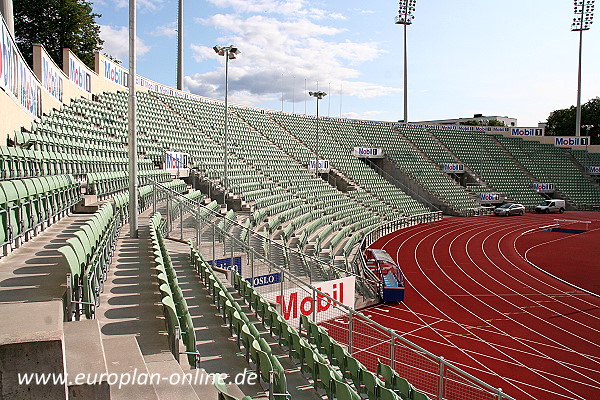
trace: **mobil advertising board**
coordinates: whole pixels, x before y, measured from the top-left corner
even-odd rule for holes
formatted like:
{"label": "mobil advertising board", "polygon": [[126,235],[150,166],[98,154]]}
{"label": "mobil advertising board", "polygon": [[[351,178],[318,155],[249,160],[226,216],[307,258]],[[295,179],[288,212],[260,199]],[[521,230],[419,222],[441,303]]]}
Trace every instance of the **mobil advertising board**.
{"label": "mobil advertising board", "polygon": [[298,326],[301,314],[307,316],[312,319],[314,313],[316,318],[316,322],[320,322],[342,317],[347,315],[345,308],[338,307],[330,298],[344,305],[349,308],[354,308],[355,292],[355,277],[351,276],[334,280],[316,283],[312,286],[324,294],[312,290],[308,287],[292,286],[288,286],[282,291],[280,285],[272,285],[273,291],[269,293],[261,293],[269,301],[277,304],[281,314],[292,326]]}
{"label": "mobil advertising board", "polygon": [[42,85],[21,55],[16,44],[3,19],[0,18],[2,22],[0,33],[0,89],[13,99],[28,113],[34,118],[40,118],[42,115]]}
{"label": "mobil advertising board", "polygon": [[541,193],[554,193],[555,189],[555,184],[553,183],[534,183],[533,185],[533,189],[538,192]]}
{"label": "mobil advertising board", "polygon": [[443,167],[444,172],[449,173],[453,173],[457,174],[460,173],[464,173],[464,164],[460,163],[445,163],[444,162]]}
{"label": "mobil advertising board", "polygon": [[[331,169],[330,165],[328,160],[319,160],[318,163],[318,172],[321,173],[329,173]],[[316,160],[314,159],[309,161],[309,171],[311,172],[315,172],[315,164]]]}
{"label": "mobil advertising board", "polygon": [[600,175],[600,166],[590,166],[589,169],[589,174],[592,175]]}
{"label": "mobil advertising board", "polygon": [[354,147],[353,151],[353,155],[356,157],[361,158],[384,158],[384,152],[382,148],[359,147]]}
{"label": "mobil advertising board", "polygon": [[560,147],[586,146],[590,144],[590,136],[578,136],[580,137],[572,136],[558,136],[554,138],[554,145]]}
{"label": "mobil advertising board", "polygon": [[187,153],[169,151],[165,153],[165,169],[172,169],[187,168]]}
{"label": "mobil advertising board", "polygon": [[542,128],[522,128],[514,127],[516,128],[511,128],[511,136],[521,136],[519,137],[528,136],[544,136],[544,129]]}
{"label": "mobil advertising board", "polygon": [[484,204],[488,204],[499,203],[504,201],[504,197],[499,193],[495,193],[489,192],[487,193],[481,193],[479,199],[479,203]]}

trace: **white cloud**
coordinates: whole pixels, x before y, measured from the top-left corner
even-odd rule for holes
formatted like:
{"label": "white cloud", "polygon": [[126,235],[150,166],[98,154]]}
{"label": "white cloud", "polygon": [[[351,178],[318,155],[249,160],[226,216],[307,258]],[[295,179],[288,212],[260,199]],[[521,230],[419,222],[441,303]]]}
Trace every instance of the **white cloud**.
{"label": "white cloud", "polygon": [[[128,27],[120,26],[122,27],[114,27],[106,25],[100,25],[100,36],[103,41],[104,39],[103,52],[108,54],[122,61],[129,56],[129,39],[128,41],[129,34]],[[138,37],[136,42],[137,48],[137,57],[141,56],[147,53],[151,47],[147,45]]]}
{"label": "white cloud", "polygon": [[324,9],[312,7],[309,8],[305,7],[307,0],[207,0],[211,3],[221,8],[232,8],[236,13],[269,14],[275,14],[293,17],[306,18],[319,20],[328,18],[341,20],[346,19],[344,15],[338,12],[330,12]]}
{"label": "white cloud", "polygon": [[149,34],[152,36],[160,36],[173,37],[177,35],[177,22],[173,22],[168,24],[156,27],[154,31]]}
{"label": "white cloud", "polygon": [[[295,16],[291,18],[260,15],[252,15],[245,18],[235,14],[218,14],[196,21],[223,31],[227,35],[218,39],[220,45],[234,44],[242,51],[238,58],[229,63],[230,94],[248,97],[248,104],[256,104],[264,100],[280,99],[282,90],[285,101],[300,101],[305,78],[311,91],[319,81],[324,88],[329,82],[336,87],[343,86],[345,95],[361,98],[369,98],[388,95],[400,91],[395,88],[357,81],[361,74],[355,67],[365,62],[375,60],[384,53],[377,42],[335,41],[335,37],[345,31],[338,28],[315,23],[307,18]],[[223,98],[224,72],[220,66],[216,71],[195,74],[186,78],[186,86],[190,91],[209,97]],[[195,61],[202,62],[212,59],[224,65],[224,57],[218,57],[210,47],[193,43],[191,47]],[[253,0],[249,2],[264,5],[278,3],[274,0]],[[209,0],[214,3],[225,4],[237,4],[237,0]]]}
{"label": "white cloud", "polygon": [[[161,8],[164,0],[137,0],[136,6],[138,10],[142,10],[153,11],[157,10]],[[129,6],[129,0],[113,0],[116,8],[125,8]],[[105,1],[101,2],[105,4]]]}
{"label": "white cloud", "polygon": [[376,116],[382,115],[387,113],[387,111],[375,110],[371,110],[373,111],[366,111],[361,113],[351,112],[347,112],[343,113],[342,117],[345,118],[351,119],[368,120],[377,120]]}

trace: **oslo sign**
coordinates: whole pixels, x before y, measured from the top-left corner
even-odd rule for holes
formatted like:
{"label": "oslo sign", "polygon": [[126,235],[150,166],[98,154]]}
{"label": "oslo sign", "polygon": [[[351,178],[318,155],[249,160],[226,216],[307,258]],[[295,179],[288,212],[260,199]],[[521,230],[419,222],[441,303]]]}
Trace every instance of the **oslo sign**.
{"label": "oslo sign", "polygon": [[281,273],[274,273],[272,274],[271,274],[259,276],[252,278],[247,278],[247,281],[251,283],[253,287],[257,287],[262,286],[269,285],[281,282]]}

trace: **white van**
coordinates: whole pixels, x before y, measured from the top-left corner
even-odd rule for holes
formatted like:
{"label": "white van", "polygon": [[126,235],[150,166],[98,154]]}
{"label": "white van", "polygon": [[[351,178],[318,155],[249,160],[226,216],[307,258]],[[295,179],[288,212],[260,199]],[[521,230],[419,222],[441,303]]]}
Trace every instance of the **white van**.
{"label": "white van", "polygon": [[546,200],[535,208],[535,211],[539,213],[553,213],[555,212],[562,213],[566,210],[566,205],[565,200],[555,199],[549,199],[551,200]]}

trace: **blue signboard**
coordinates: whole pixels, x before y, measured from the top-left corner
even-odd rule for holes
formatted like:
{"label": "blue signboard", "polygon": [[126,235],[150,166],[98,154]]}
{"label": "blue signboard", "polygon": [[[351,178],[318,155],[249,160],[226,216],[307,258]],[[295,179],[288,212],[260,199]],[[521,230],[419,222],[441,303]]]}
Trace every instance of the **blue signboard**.
{"label": "blue signboard", "polygon": [[[219,259],[215,261],[211,260],[212,261],[208,261],[207,260],[208,264],[212,265],[217,268],[226,270],[230,270],[232,267],[231,263],[232,259],[231,256],[227,258]],[[233,266],[234,266],[236,271],[241,274],[242,261],[241,256],[236,256],[238,257],[233,257]]]}
{"label": "blue signboard", "polygon": [[252,278],[247,278],[248,283],[249,282],[255,287],[273,284],[281,282],[281,273],[272,273],[274,274],[262,275],[264,276],[259,276]]}

